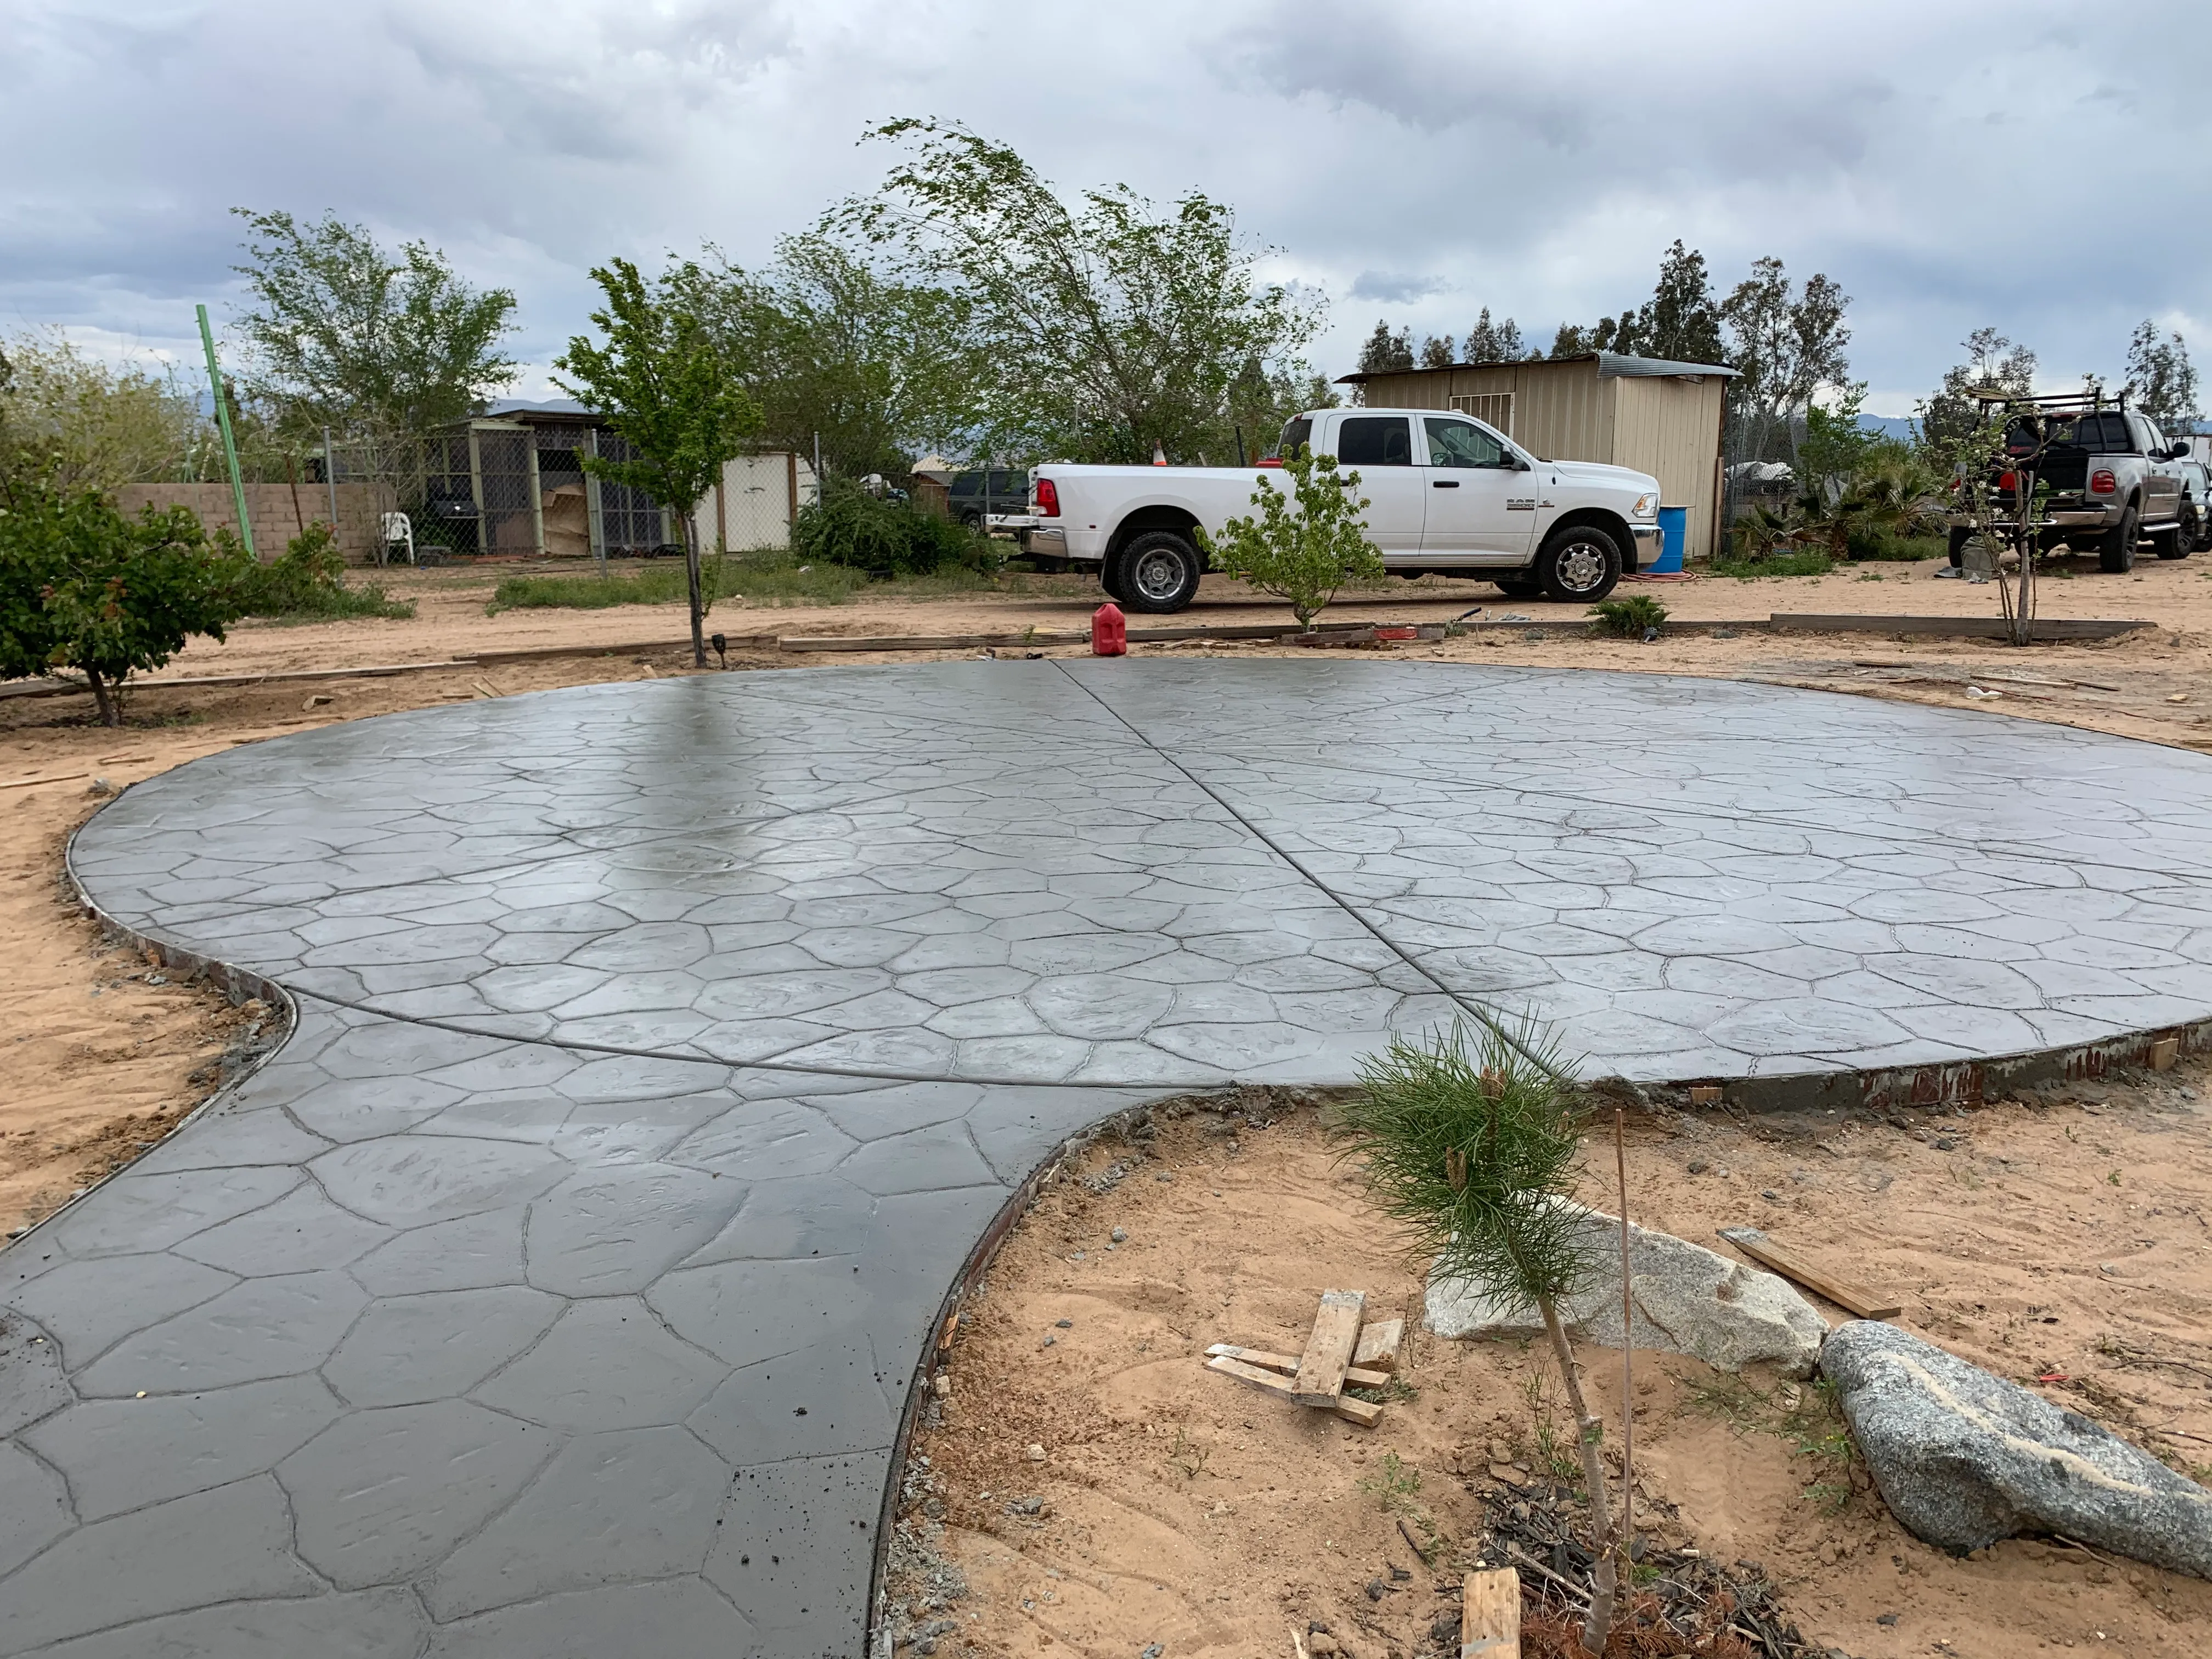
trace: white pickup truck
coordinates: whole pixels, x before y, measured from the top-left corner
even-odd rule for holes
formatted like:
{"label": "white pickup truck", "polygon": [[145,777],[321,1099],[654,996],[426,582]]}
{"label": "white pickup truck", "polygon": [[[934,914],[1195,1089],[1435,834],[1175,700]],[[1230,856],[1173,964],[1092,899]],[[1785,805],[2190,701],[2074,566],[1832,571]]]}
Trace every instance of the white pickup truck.
{"label": "white pickup truck", "polygon": [[[1657,562],[1659,486],[1654,477],[1613,465],[1542,459],[1484,423],[1459,413],[1431,410],[1349,409],[1311,410],[1285,424],[1278,453],[1334,454],[1368,501],[1365,532],[1388,570],[1407,578],[1431,573],[1485,575],[1510,597],[1584,604],[1605,598],[1624,573]],[[1026,551],[1042,564],[1096,568],[1104,590],[1130,611],[1175,612],[1190,605],[1207,562],[1193,532],[1218,535],[1229,518],[1251,515],[1255,484],[1288,488],[1279,459],[1242,469],[1044,464],[1032,472],[1030,524],[1019,532]]]}

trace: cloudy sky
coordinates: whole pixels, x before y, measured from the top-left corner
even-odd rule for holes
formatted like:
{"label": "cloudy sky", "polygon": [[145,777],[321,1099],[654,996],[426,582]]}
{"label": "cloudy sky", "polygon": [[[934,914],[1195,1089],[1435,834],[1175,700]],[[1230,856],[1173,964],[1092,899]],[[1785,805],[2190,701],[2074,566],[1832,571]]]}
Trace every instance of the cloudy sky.
{"label": "cloudy sky", "polygon": [[1905,413],[1984,323],[2033,346],[2052,385],[2118,369],[2130,326],[2148,316],[2212,356],[2212,103],[2202,92],[2212,12],[2199,0],[2130,0],[2126,5],[1882,0],[1816,9],[1720,0],[1474,6],[1457,0],[1119,0],[1115,5],[876,0],[0,0],[0,332],[52,325],[111,355],[190,349],[193,302],[235,303],[236,205],[341,216],[441,246],[471,279],[519,294],[527,395],[588,307],[586,269],[617,252],[647,262],[712,239],[744,262],[883,174],[888,154],[855,141],[868,122],[905,114],[957,118],[1012,143],[1062,187],[1123,180],[1162,200],[1194,187],[1232,204],[1274,273],[1320,287],[1332,304],[1317,362],[1340,374],[1377,318],[1461,335],[1485,304],[1536,337],[1641,300],[1673,238],[1702,249],[1725,284],[1762,253],[1837,277],[1853,297],[1851,359],[1877,412]]}

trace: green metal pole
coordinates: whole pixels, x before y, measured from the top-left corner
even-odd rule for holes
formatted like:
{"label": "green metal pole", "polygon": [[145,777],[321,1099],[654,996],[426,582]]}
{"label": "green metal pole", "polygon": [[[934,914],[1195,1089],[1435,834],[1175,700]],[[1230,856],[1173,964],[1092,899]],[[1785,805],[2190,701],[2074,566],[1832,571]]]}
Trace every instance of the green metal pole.
{"label": "green metal pole", "polygon": [[229,412],[206,307],[203,303],[196,307],[218,422],[226,455],[235,511],[244,545],[250,556],[257,556]]}

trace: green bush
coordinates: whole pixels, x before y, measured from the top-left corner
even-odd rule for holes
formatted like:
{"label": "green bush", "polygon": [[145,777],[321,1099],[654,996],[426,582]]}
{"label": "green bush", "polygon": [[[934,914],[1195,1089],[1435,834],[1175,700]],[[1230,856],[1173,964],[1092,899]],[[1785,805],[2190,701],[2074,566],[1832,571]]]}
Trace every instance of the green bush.
{"label": "green bush", "polygon": [[949,565],[982,563],[993,556],[987,539],[948,520],[915,509],[905,501],[876,497],[849,480],[834,476],[825,480],[818,500],[800,508],[792,530],[793,548],[805,563],[842,565],[878,578],[931,574]]}
{"label": "green bush", "polygon": [[84,674],[104,726],[121,724],[116,690],[130,673],[161,667],[194,635],[223,639],[226,626],[238,617],[242,557],[222,538],[211,544],[196,517],[187,508],[143,509],[135,520],[127,518],[98,489],[64,489],[46,475],[0,470],[0,678],[42,675],[60,668]]}
{"label": "green bush", "polygon": [[1917,562],[1947,556],[1948,544],[1944,537],[1901,535],[1885,531],[1854,532],[1847,540],[1847,555],[1853,562]]}
{"label": "green bush", "polygon": [[351,587],[344,581],[345,563],[329,526],[318,520],[289,543],[285,552],[270,564],[246,566],[238,585],[240,614],[267,620],[316,621],[364,617],[406,618],[416,615],[415,602],[391,600],[380,583]]}
{"label": "green bush", "polygon": [[1668,612],[1656,599],[1644,593],[1605,599],[1589,608],[1593,629],[1627,639],[1640,639],[1647,629],[1657,629],[1665,623]]}

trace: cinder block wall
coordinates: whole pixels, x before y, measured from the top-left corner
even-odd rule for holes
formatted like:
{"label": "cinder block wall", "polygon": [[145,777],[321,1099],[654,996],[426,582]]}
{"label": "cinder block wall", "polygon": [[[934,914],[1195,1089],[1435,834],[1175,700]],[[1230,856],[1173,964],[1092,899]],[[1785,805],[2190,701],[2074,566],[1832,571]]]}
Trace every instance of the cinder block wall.
{"label": "cinder block wall", "polygon": [[[257,553],[264,562],[273,562],[300,532],[301,517],[310,524],[330,517],[329,486],[301,481],[296,498],[289,483],[246,483],[245,489]],[[114,492],[118,507],[131,515],[149,505],[162,509],[181,505],[191,509],[211,533],[218,526],[238,530],[232,491],[228,483],[173,483],[126,485]],[[337,544],[351,564],[372,563],[382,514],[377,486],[362,483],[340,483],[337,487]]]}

